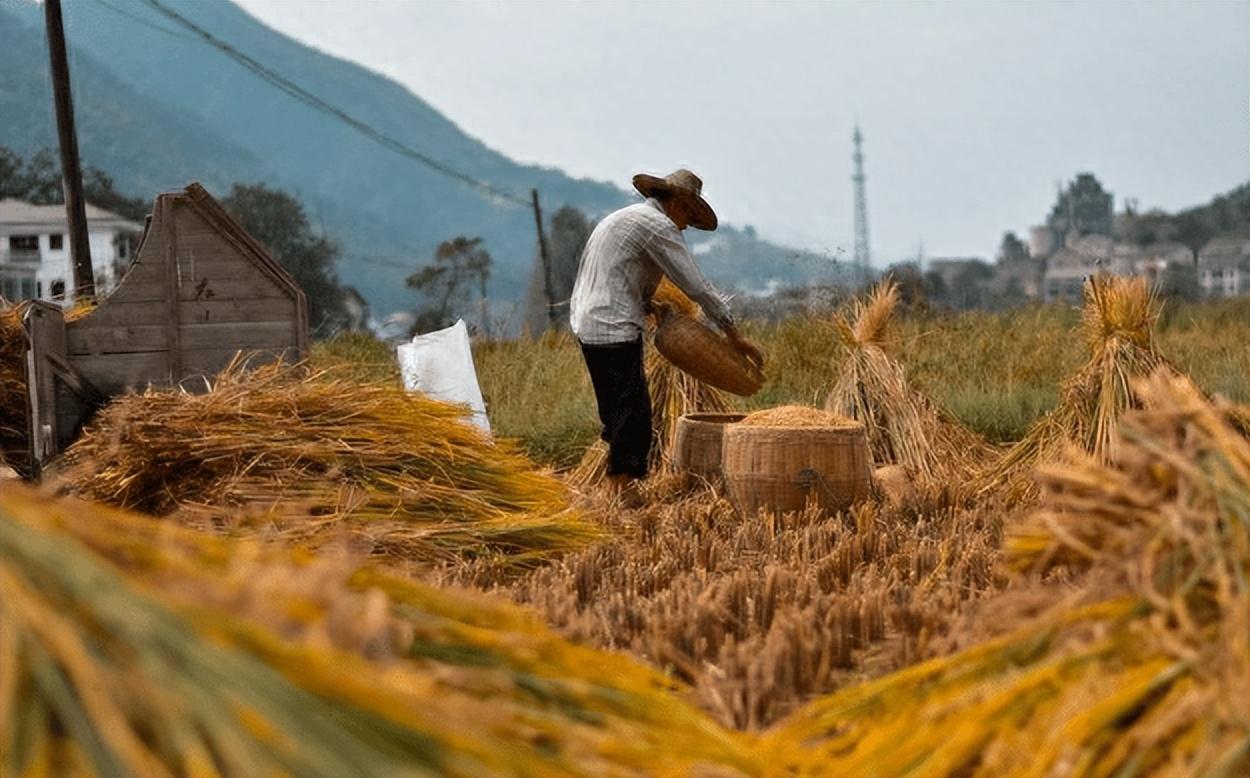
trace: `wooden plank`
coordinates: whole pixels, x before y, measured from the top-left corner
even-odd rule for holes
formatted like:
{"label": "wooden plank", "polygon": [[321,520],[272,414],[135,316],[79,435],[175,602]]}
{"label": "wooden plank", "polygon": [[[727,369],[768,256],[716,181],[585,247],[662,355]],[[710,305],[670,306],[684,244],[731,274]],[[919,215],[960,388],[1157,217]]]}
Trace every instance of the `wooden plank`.
{"label": "wooden plank", "polygon": [[152,219],[150,228],[135,258],[114,289],[102,302],[97,313],[107,310],[109,303],[137,300],[163,299],[165,270],[160,248],[164,242],[164,227],[160,219]]}
{"label": "wooden plank", "polygon": [[[181,324],[204,323],[271,322],[288,321],[294,324],[299,320],[295,301],[260,299],[215,298],[197,301],[180,301],[178,319]],[[72,336],[73,331],[81,326],[102,327],[123,327],[160,323],[167,306],[163,300],[117,301],[111,299],[91,315],[67,325]]]}
{"label": "wooden plank", "polygon": [[[179,285],[178,232],[177,228],[179,208],[167,200],[159,206],[166,214],[167,227],[164,249],[167,277],[167,308],[164,315],[167,339],[168,376],[171,382],[182,373],[180,330],[178,319],[178,291]],[[167,213],[172,209],[173,214]]]}
{"label": "wooden plank", "polygon": [[181,341],[185,352],[196,350],[253,350],[282,349],[298,346],[296,328],[294,322],[272,322],[266,323],[246,322],[239,323],[191,324],[180,328]]}
{"label": "wooden plank", "polygon": [[201,276],[195,285],[185,285],[179,289],[179,301],[189,301],[230,299],[247,300],[291,300],[287,292],[271,284],[260,283],[254,278],[205,277]]}
{"label": "wooden plank", "polygon": [[143,388],[149,384],[168,385],[168,356],[165,350],[115,354],[81,355],[72,357],[72,363],[77,371],[107,396],[113,396],[134,388]]}
{"label": "wooden plank", "polygon": [[[67,330],[67,353],[75,357],[81,355],[163,351],[167,349],[168,327],[164,324],[153,324],[122,326],[100,326],[88,319],[75,323]],[[165,303],[153,303],[162,307]]]}
{"label": "wooden plank", "polygon": [[293,301],[271,300],[273,299],[253,300],[234,298],[224,298],[198,301],[179,301],[179,321],[185,326],[189,324],[228,323],[248,322],[259,323],[286,322],[297,327],[297,313]]}

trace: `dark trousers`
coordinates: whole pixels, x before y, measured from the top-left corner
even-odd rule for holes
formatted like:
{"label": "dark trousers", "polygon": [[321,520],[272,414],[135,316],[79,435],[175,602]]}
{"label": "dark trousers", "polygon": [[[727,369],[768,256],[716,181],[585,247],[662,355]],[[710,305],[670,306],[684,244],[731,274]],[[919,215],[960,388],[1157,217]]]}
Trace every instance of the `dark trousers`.
{"label": "dark trousers", "polygon": [[601,345],[581,344],[582,351],[593,385],[603,428],[601,436],[610,446],[608,475],[626,474],[638,478],[646,477],[650,447],[652,443],[651,406],[643,365],[643,347],[641,339],[633,342]]}

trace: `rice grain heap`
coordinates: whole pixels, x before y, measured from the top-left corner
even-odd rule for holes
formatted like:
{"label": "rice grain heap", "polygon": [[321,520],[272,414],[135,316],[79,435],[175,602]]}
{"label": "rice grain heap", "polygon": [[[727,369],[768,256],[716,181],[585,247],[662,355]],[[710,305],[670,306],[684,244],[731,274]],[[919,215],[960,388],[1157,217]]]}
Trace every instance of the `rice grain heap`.
{"label": "rice grain heap", "polygon": [[802,405],[787,405],[753,412],[737,423],[747,426],[776,427],[840,427],[854,426],[859,423],[842,415]]}
{"label": "rice grain heap", "polygon": [[1084,286],[1083,331],[1090,355],[1084,365],[1064,384],[1059,405],[1035,423],[1026,436],[978,475],[980,493],[999,490],[1010,500],[1031,499],[1038,495],[1033,479],[1034,467],[1056,459],[1073,443],[1103,463],[1113,458],[1118,439],[1116,433],[1119,416],[1127,409],[1139,406],[1132,396],[1131,383],[1135,378],[1148,376],[1159,367],[1171,367],[1155,348],[1154,329],[1161,308],[1146,278],[1103,274],[1090,277]]}
{"label": "rice grain heap", "polygon": [[339,559],[315,559],[252,543],[208,536],[166,522],[10,487],[0,488],[0,573],[5,593],[0,614],[0,773],[13,774],[295,776],[436,775],[638,775],[645,771],[690,774],[715,767],[721,775],[763,772],[744,738],[722,729],[676,696],[674,686],[657,673],[622,657],[568,644],[514,607],[457,592],[421,587]]}
{"label": "rice grain heap", "polygon": [[936,659],[817,701],[780,725],[770,736],[775,755],[790,768],[839,775],[1010,776],[1240,776],[1250,774],[1250,445],[1190,383],[1163,370],[1136,387],[1147,409],[1124,415],[1111,464],[1073,448],[1063,462],[1041,469],[1044,508],[1010,531],[1005,545],[1011,565],[1037,576],[1062,570],[1080,576],[1081,587],[1035,621],[950,657]]}
{"label": "rice grain heap", "polygon": [[567,508],[565,490],[554,478],[533,471],[531,463],[505,442],[494,442],[464,421],[467,410],[406,392],[394,382],[359,382],[342,378],[332,370],[308,373],[300,366],[268,365],[250,370],[238,359],[202,395],[158,388],[114,399],[65,455],[63,475],[69,491],[82,497],[179,520],[212,531],[255,533],[318,545],[346,536],[356,548],[410,563],[441,563],[465,556],[490,556],[505,565],[524,565],[578,546],[597,535],[596,530]]}
{"label": "rice grain heap", "polygon": [[[671,453],[678,422],[682,415],[701,412],[717,413],[731,410],[731,404],[725,394],[684,373],[666,360],[653,346],[649,345],[644,356],[644,369],[651,401],[653,444],[649,455],[648,472],[654,475],[671,469]],[[602,440],[597,440],[588,448],[581,461],[570,474],[569,483],[580,488],[591,487],[601,482],[606,474],[608,447]],[[653,295],[652,308],[668,308],[689,316],[698,316],[699,306],[665,277]]]}
{"label": "rice grain heap", "polygon": [[936,408],[931,400],[911,386],[902,365],[885,351],[886,335],[899,300],[898,286],[891,276],[877,285],[867,296],[854,302],[850,318],[839,316],[834,319],[835,329],[845,356],[825,403],[826,410],[846,416],[864,424],[874,464],[878,466],[892,464],[902,465],[916,478],[929,483],[961,483],[987,451],[986,444],[975,434]]}

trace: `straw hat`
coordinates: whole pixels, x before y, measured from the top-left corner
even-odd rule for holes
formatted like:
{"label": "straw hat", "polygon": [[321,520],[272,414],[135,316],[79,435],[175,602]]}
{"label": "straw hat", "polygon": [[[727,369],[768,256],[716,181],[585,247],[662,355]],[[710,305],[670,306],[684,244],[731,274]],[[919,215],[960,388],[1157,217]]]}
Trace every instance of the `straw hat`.
{"label": "straw hat", "polygon": [[702,180],[689,170],[683,168],[676,171],[665,178],[661,178],[647,174],[637,174],[632,178],[633,185],[644,197],[661,196],[667,195],[681,198],[689,208],[690,216],[690,226],[703,230],[711,231],[717,229],[718,219],[712,208],[701,196]]}

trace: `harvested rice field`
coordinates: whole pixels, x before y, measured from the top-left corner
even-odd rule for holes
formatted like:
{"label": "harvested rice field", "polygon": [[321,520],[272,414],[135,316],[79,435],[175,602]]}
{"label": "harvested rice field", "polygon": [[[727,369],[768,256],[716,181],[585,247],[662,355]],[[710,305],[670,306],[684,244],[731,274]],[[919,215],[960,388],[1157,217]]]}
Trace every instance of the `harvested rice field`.
{"label": "harvested rice field", "polygon": [[[645,367],[652,399],[651,476],[629,498],[610,489],[591,390],[576,345],[565,335],[473,346],[494,436],[468,425],[466,410],[403,391],[388,347],[360,336],[316,344],[307,363],[254,367],[240,360],[196,391],[152,388],[113,398],[38,483],[0,482],[0,775],[411,775],[1250,776],[1250,299],[1180,306],[1159,300],[1142,282],[1102,276],[1087,284],[1082,309],[1041,306],[997,314],[908,310],[889,279],[836,310],[746,325],[768,356],[764,390],[745,399],[704,387],[648,348]],[[687,479],[676,432],[683,414],[730,411],[769,438],[796,433],[778,467],[798,468],[813,429],[854,427],[867,459],[868,496],[845,509],[745,513],[715,466]],[[22,456],[22,375],[9,340],[0,347],[1,436],[6,456]],[[787,475],[786,489],[844,488],[817,464]],[[688,315],[690,302],[666,287],[660,304]],[[12,336],[13,312],[0,314],[0,336]]]}

